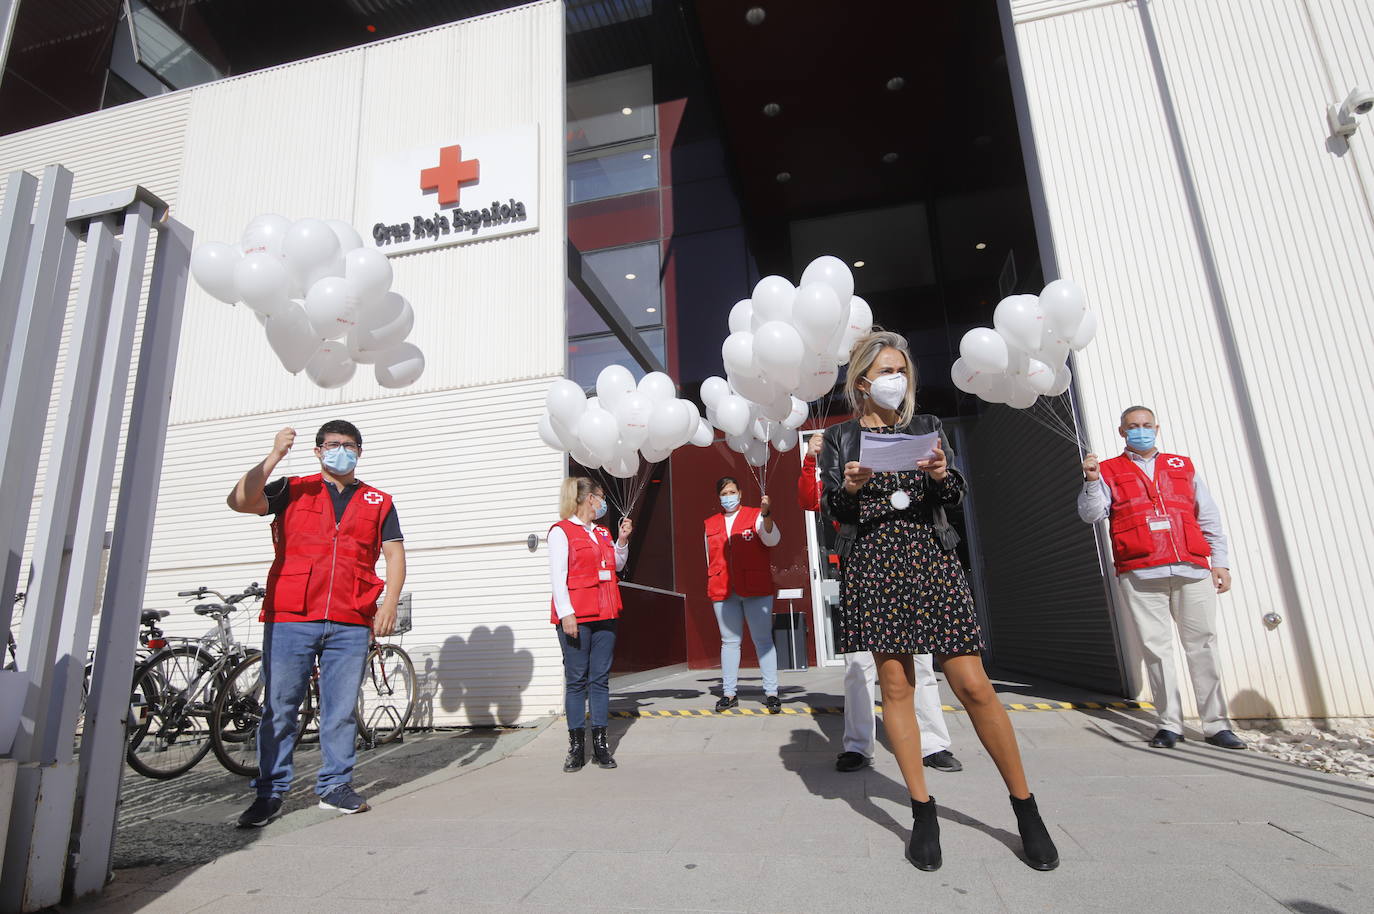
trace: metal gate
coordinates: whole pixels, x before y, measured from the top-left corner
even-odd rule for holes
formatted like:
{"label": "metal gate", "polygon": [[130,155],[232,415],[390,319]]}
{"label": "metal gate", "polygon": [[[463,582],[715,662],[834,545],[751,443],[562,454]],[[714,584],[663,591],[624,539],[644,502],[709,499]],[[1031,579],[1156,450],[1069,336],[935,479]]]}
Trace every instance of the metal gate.
{"label": "metal gate", "polygon": [[[32,911],[101,889],[109,874],[133,665],[190,257],[191,231],[168,216],[166,204],[141,186],[73,202],[71,172],[51,165],[41,181],[22,171],[10,174],[0,213],[0,476],[0,628],[10,632],[15,594],[23,575],[26,598],[15,671],[0,671],[0,790],[9,784],[13,797],[0,793],[0,807],[7,820],[0,877],[0,910]],[[80,750],[73,747],[96,605],[101,608]],[[114,517],[103,593],[96,591],[111,512]],[[36,492],[36,478],[46,444],[45,486]],[[33,537],[28,533],[34,509],[38,517]]]}

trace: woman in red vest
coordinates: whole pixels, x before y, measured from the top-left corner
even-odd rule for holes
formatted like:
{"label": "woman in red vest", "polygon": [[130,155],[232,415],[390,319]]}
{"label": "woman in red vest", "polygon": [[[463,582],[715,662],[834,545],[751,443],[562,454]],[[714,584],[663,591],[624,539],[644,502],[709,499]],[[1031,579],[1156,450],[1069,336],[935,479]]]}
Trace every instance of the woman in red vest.
{"label": "woman in red vest", "polygon": [[560,521],[551,527],[547,537],[552,594],[551,621],[556,625],[565,667],[565,708],[569,731],[569,749],[563,768],[566,773],[580,770],[586,763],[584,730],[589,700],[594,761],[602,768],[617,768],[609,748],[606,732],[609,701],[609,677],[621,604],[616,573],[623,568],[628,558],[628,544],[633,525],[629,518],[621,519],[618,540],[613,542],[609,530],[595,522],[606,515],[607,503],[600,485],[585,477],[570,477],[563,481],[560,498]]}
{"label": "woman in red vest", "polygon": [[781,712],[781,703],[778,696],[777,663],[772,637],[773,583],[769,550],[780,542],[780,532],[770,515],[771,507],[769,496],[764,495],[759,508],[741,506],[738,482],[732,477],[723,477],[716,485],[721,511],[705,520],[705,540],[708,575],[708,597],[713,603],[721,635],[722,695],[714,708],[718,712],[739,706],[736,696],[741,642],[746,621],[756,650],[763,681],[766,709],[773,715]]}

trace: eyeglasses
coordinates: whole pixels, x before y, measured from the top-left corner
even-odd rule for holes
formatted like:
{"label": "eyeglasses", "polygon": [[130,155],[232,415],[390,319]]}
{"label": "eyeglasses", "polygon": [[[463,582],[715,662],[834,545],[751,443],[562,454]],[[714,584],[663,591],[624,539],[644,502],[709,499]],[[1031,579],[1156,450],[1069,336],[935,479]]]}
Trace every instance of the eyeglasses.
{"label": "eyeglasses", "polygon": [[320,445],[321,450],[328,452],[334,451],[341,447],[352,454],[359,454],[361,449],[358,445],[348,442],[331,441]]}

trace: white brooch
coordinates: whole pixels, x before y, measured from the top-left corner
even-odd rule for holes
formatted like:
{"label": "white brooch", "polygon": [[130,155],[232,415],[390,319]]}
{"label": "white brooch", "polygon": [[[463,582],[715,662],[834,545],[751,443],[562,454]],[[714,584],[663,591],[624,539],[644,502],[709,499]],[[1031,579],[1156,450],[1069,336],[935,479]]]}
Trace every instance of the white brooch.
{"label": "white brooch", "polygon": [[889,500],[894,509],[899,511],[907,509],[911,503],[910,495],[906,491],[898,490],[891,495]]}

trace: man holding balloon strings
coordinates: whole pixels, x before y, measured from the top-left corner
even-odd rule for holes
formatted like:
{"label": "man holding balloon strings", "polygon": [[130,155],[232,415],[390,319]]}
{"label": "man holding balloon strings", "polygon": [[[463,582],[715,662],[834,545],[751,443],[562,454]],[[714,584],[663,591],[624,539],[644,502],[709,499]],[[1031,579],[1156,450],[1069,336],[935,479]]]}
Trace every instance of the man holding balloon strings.
{"label": "man holding balloon strings", "polygon": [[1216,645],[1216,596],[1231,589],[1228,549],[1219,511],[1189,458],[1156,449],[1159,427],[1154,411],[1145,406],[1131,406],[1122,413],[1118,431],[1127,444],[1122,455],[1101,461],[1091,452],[1083,461],[1084,487],[1078,498],[1079,517],[1087,523],[1109,520],[1114,563],[1123,596],[1141,638],[1152,696],[1159,713],[1159,728],[1148,745],[1155,748],[1172,748],[1183,738],[1181,700],[1174,660],[1173,631],[1175,625],[1184,648],[1206,742],[1225,749],[1244,749],[1247,745],[1231,731],[1221,686]]}

